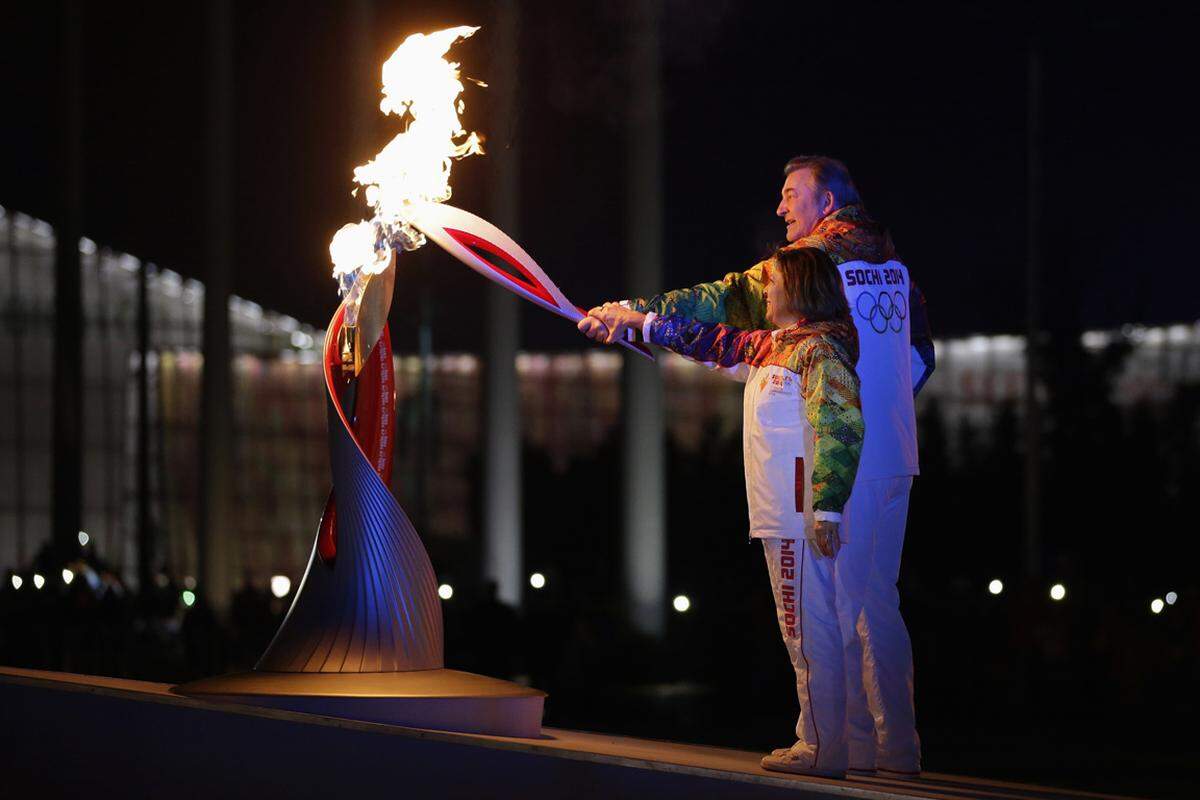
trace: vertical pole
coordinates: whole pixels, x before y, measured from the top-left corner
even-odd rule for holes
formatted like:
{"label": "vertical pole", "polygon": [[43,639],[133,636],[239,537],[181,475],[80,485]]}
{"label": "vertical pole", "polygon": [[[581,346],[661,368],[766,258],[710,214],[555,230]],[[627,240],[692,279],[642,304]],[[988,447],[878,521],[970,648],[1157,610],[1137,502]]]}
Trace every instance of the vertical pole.
{"label": "vertical pole", "polygon": [[[518,300],[511,292],[489,283],[487,287],[486,323],[485,396],[484,575],[496,584],[500,601],[512,605],[520,605],[523,595],[521,432],[518,377],[516,367],[520,322]],[[519,149],[516,141],[517,103],[516,89],[519,78],[519,11],[516,0],[496,0],[493,59],[490,82],[494,130],[498,132],[490,155],[493,172],[490,196],[490,215],[501,229],[516,237],[519,224]]]}
{"label": "vertical pole", "polygon": [[73,558],[79,551],[78,535],[82,517],[82,484],[83,424],[82,413],[83,371],[82,346],[83,324],[81,264],[79,246],[81,235],[83,164],[82,131],[83,118],[81,80],[83,5],[79,0],[67,0],[62,5],[62,86],[60,131],[61,157],[60,193],[61,202],[56,232],[54,369],[53,378],[53,539],[58,558]]}
{"label": "vertical pole", "polygon": [[1041,570],[1040,509],[1041,464],[1040,451],[1041,409],[1037,395],[1040,372],[1040,342],[1041,224],[1041,199],[1042,183],[1040,146],[1041,134],[1041,61],[1035,45],[1030,46],[1027,64],[1027,242],[1025,388],[1023,399],[1025,460],[1025,523],[1024,564],[1027,579],[1035,579]]}
{"label": "vertical pole", "polygon": [[230,0],[213,0],[208,6],[208,98],[207,275],[204,299],[202,394],[201,398],[199,495],[197,529],[197,548],[200,562],[199,587],[213,605],[221,609],[227,604],[231,585],[229,546],[232,535],[228,511],[231,480],[232,429],[230,321],[228,309],[233,251],[233,133],[232,129],[233,75],[232,6]]}
{"label": "vertical pole", "polygon": [[137,568],[138,584],[144,594],[152,584],[156,556],[155,551],[156,538],[151,516],[149,386],[148,366],[149,362],[150,332],[148,278],[149,264],[143,261],[139,262],[137,296],[137,339],[138,343],[136,456],[137,516],[136,540],[137,544]]}
{"label": "vertical pole", "polygon": [[347,91],[351,99],[350,118],[350,164],[364,164],[379,148],[380,144],[373,135],[379,116],[379,85],[380,69],[375,48],[375,0],[356,0],[350,6],[349,40],[346,49],[347,62],[350,68],[350,85]]}
{"label": "vertical pole", "polygon": [[20,251],[17,241],[18,231],[15,212],[10,211],[7,215],[8,223],[8,252],[11,277],[8,307],[12,340],[11,360],[13,370],[11,388],[14,400],[12,425],[17,468],[14,472],[14,508],[16,520],[16,548],[17,564],[25,567],[27,554],[26,535],[26,497],[25,478],[26,450],[24,410],[24,367],[26,359],[23,349],[23,332],[25,316],[20,289]]}
{"label": "vertical pole", "polygon": [[[624,561],[628,609],[633,626],[644,634],[662,635],[665,625],[666,570],[664,419],[662,386],[657,366],[640,358],[624,358],[623,447]],[[662,288],[662,109],[659,34],[662,10],[658,0],[632,4],[633,36],[631,51],[630,127],[628,141],[628,269],[626,280],[631,296],[650,296]]]}
{"label": "vertical pole", "polygon": [[418,531],[427,532],[430,518],[429,488],[431,484],[430,474],[433,464],[434,421],[433,416],[433,385],[434,371],[433,348],[431,274],[425,269],[421,281],[419,308],[418,349],[420,368],[418,391],[417,463],[414,478],[415,513]]}
{"label": "vertical pole", "polygon": [[121,426],[115,412],[117,384],[113,379],[112,360],[112,330],[113,318],[104,266],[104,256],[98,252],[95,259],[95,267],[97,292],[96,317],[98,323],[100,344],[99,379],[102,428],[101,435],[104,490],[102,512],[104,521],[105,545],[111,558],[118,552],[114,546],[117,540],[120,460],[117,454]]}

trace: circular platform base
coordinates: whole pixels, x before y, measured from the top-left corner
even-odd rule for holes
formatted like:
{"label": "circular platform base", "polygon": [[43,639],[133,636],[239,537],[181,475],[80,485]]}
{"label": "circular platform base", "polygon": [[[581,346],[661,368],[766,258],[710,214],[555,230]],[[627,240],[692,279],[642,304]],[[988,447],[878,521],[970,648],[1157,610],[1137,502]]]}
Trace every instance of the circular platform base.
{"label": "circular platform base", "polygon": [[290,673],[253,671],[203,679],[171,688],[177,694],[249,705],[271,707],[335,717],[439,730],[529,738],[540,737],[545,693],[529,687],[476,674],[444,669],[401,672],[357,673]]}

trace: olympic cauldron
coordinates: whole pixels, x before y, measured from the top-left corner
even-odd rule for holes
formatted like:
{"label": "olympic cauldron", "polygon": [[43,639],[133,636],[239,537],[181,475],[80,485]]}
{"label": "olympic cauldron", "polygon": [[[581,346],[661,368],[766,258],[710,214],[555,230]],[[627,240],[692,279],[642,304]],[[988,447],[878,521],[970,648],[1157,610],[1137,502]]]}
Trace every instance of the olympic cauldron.
{"label": "olympic cauldron", "polygon": [[367,282],[357,309],[350,309],[351,296],[341,302],[327,329],[323,357],[328,406],[328,432],[333,481],[307,569],[285,620],[253,671],[199,680],[173,688],[177,694],[415,727],[520,737],[540,736],[545,693],[516,683],[444,668],[442,615],[434,570],[416,530],[389,490],[394,438],[394,372],[387,320],[395,281],[395,250],[386,268]]}

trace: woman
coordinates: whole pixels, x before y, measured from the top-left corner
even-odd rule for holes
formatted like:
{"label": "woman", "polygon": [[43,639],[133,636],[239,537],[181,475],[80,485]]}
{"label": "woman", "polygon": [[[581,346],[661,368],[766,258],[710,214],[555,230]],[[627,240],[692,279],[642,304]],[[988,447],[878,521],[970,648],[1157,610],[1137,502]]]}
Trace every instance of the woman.
{"label": "woman", "polygon": [[762,539],[776,605],[778,622],[796,674],[800,710],[795,744],[762,758],[765,769],[844,778],[848,758],[845,725],[845,684],[841,639],[835,606],[834,559],[840,547],[839,524],[854,481],[864,434],[857,374],[858,342],[837,270],[823,251],[805,248],[777,251],[765,271],[766,318],[776,329],[744,331],[726,325],[640,313],[612,303],[578,325],[588,337],[608,340],[618,323],[640,328],[646,340],[722,370],[744,383],[744,454],[751,537]]}

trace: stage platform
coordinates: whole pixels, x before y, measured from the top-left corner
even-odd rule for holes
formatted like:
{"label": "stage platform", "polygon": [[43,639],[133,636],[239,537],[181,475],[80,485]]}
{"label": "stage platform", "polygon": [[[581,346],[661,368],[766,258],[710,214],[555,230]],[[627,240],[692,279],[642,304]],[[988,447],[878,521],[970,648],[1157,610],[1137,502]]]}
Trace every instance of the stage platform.
{"label": "stage platform", "polygon": [[168,684],[0,667],[0,765],[11,797],[147,796],[196,797],[352,797],[358,792],[406,798],[636,798],[853,798],[899,800],[905,798],[1082,800],[1114,796],[929,773],[914,781],[869,777],[830,780],[775,774],[759,768],[759,753],[548,728],[535,740],[424,730],[196,699],[172,693]]}

